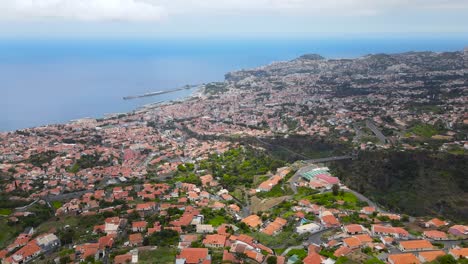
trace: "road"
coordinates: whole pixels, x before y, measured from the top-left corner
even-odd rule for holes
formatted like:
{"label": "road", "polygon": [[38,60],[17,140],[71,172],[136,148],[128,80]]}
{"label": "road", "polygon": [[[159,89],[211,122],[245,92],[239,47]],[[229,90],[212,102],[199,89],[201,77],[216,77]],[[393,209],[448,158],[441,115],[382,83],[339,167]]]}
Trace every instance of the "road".
{"label": "road", "polygon": [[369,206],[376,208],[377,211],[380,212],[385,213],[389,213],[384,210],[378,205],[374,202],[365,196],[357,192],[346,187],[347,188],[342,188],[343,191],[351,193],[357,197],[360,201],[367,202]]}
{"label": "road", "polygon": [[308,243],[311,244],[321,245],[323,243],[322,236],[325,232],[334,229],[332,228],[326,228],[314,233],[310,234],[309,238],[307,240]]}
{"label": "road", "polygon": [[286,255],[290,250],[295,249],[302,249],[305,247],[301,245],[299,246],[292,246],[287,248],[281,255],[282,256],[286,256]]}
{"label": "road", "polygon": [[342,160],[349,159],[353,159],[353,157],[349,155],[345,155],[341,156],[336,156],[324,158],[315,159],[307,160],[303,161],[310,164],[315,163],[322,163],[332,161]]}
{"label": "road", "polygon": [[14,209],[17,212],[21,212],[26,210],[31,206],[38,202],[41,199],[37,199],[35,200],[31,203],[27,205],[22,207],[18,207]]}
{"label": "road", "polygon": [[371,120],[366,120],[366,125],[376,136],[379,140],[380,140],[381,144],[386,144],[387,140],[387,139],[377,127]]}
{"label": "road", "polygon": [[67,193],[56,195],[49,195],[42,198],[48,202],[55,201],[57,201],[70,200],[75,198],[79,198],[80,197],[86,193],[92,192],[95,190],[86,190],[82,191],[79,191],[71,193]]}

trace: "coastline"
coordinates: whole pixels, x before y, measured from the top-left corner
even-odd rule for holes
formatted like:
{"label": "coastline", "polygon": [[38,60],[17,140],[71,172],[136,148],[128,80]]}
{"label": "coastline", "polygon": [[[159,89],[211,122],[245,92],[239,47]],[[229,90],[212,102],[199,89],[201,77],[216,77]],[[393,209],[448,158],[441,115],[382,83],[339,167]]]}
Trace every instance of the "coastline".
{"label": "coastline", "polygon": [[[16,131],[22,131],[36,128],[52,126],[61,125],[78,122],[85,120],[105,120],[115,118],[121,115],[125,115],[132,114],[157,108],[162,106],[169,105],[182,102],[196,98],[198,98],[202,95],[205,84],[184,90],[191,91],[191,94],[167,100],[162,100],[147,104],[141,105],[129,111],[121,112],[105,113],[99,116],[85,116],[77,118],[70,119],[62,122],[57,122],[17,129],[11,130],[0,131],[0,133],[13,133]],[[140,98],[135,98],[135,100],[142,99]],[[159,95],[156,95],[155,98]]]}

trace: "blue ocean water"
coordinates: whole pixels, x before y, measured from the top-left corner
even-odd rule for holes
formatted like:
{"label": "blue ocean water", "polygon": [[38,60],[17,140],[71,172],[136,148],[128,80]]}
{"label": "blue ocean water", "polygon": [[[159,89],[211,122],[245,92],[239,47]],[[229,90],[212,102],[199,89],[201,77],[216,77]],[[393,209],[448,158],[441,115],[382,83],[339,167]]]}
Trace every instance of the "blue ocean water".
{"label": "blue ocean water", "polygon": [[104,40],[32,40],[28,39],[0,40],[0,130],[5,131],[54,123],[60,123],[83,117],[100,117],[108,113],[126,112],[152,102],[172,100],[187,96],[190,91],[185,91],[132,100],[122,100],[123,96],[176,88],[186,84],[196,84],[223,80],[225,72],[259,66],[276,61],[289,60],[306,53],[317,53],[330,58],[350,58],[372,53],[393,53],[409,51],[449,51],[462,50],[464,46],[468,46],[468,36],[384,36],[349,37],[278,39],[224,39],[220,40],[204,39],[124,40],[120,39]]}

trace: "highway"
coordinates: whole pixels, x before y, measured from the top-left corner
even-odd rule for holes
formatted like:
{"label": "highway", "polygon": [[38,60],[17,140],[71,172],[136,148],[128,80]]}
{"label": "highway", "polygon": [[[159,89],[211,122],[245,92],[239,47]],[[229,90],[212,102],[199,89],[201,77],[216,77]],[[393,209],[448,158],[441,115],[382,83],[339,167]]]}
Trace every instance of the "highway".
{"label": "highway", "polygon": [[386,144],[387,140],[387,139],[382,133],[371,120],[366,120],[366,125],[376,136],[379,140],[380,140],[381,144]]}
{"label": "highway", "polygon": [[342,160],[349,159],[353,159],[353,157],[349,155],[344,155],[342,156],[336,156],[324,158],[315,159],[305,160],[304,162],[311,164],[316,163],[322,163],[332,161]]}

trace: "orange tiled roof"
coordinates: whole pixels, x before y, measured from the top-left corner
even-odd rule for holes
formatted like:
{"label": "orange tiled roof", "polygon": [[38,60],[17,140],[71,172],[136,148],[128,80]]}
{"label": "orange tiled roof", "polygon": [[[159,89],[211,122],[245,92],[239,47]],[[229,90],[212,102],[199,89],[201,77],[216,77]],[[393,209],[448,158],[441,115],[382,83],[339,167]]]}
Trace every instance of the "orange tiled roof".
{"label": "orange tiled roof", "polygon": [[178,259],[182,258],[185,259],[187,264],[197,264],[201,261],[203,261],[207,259],[208,255],[208,249],[206,248],[185,248],[187,249],[182,249],[180,253],[177,257]]}
{"label": "orange tiled roof", "polygon": [[431,225],[431,224],[436,227],[440,227],[446,225],[446,222],[437,218],[434,218],[429,221],[427,223]]}
{"label": "orange tiled roof", "polygon": [[341,247],[337,249],[334,253],[334,256],[339,257],[344,256],[348,254],[352,251],[349,247],[343,246],[341,246]]}
{"label": "orange tiled roof", "polygon": [[212,234],[214,235],[207,235],[203,241],[203,244],[206,245],[217,245],[224,246],[224,245],[226,241],[226,237],[222,235],[216,234]]}
{"label": "orange tiled roof", "polygon": [[457,257],[461,257],[468,258],[468,248],[461,248],[457,249],[458,248],[450,250],[450,253],[455,256]]}
{"label": "orange tiled roof", "polygon": [[429,230],[431,231],[424,231],[424,235],[429,238],[431,238],[442,239],[447,238],[447,234],[441,231],[433,230]]}
{"label": "orange tiled roof", "polygon": [[303,261],[304,264],[321,264],[323,260],[323,257],[316,253],[317,252],[312,252],[308,254],[308,255]]}
{"label": "orange tiled roof", "polygon": [[363,231],[363,227],[361,225],[355,224],[349,224],[351,225],[347,225],[344,227],[347,232],[352,233],[358,233]]}
{"label": "orange tiled roof", "polygon": [[401,241],[400,243],[401,247],[405,249],[406,250],[422,249],[426,249],[433,248],[433,245],[427,240],[411,240],[409,241]]}
{"label": "orange tiled roof", "polygon": [[262,222],[259,216],[255,215],[251,215],[247,217],[241,220],[243,221],[240,221],[246,224],[251,227],[257,227],[261,225],[262,223]]}
{"label": "orange tiled roof", "polygon": [[415,255],[410,253],[405,253],[403,254],[392,254],[388,256],[389,261],[392,261],[393,263],[394,264],[419,264],[421,263]]}
{"label": "orange tiled roof", "polygon": [[420,251],[419,256],[422,257],[425,262],[429,262],[435,260],[437,257],[446,255],[447,254],[443,251],[441,250],[438,250],[434,251],[429,251],[421,252]]}

